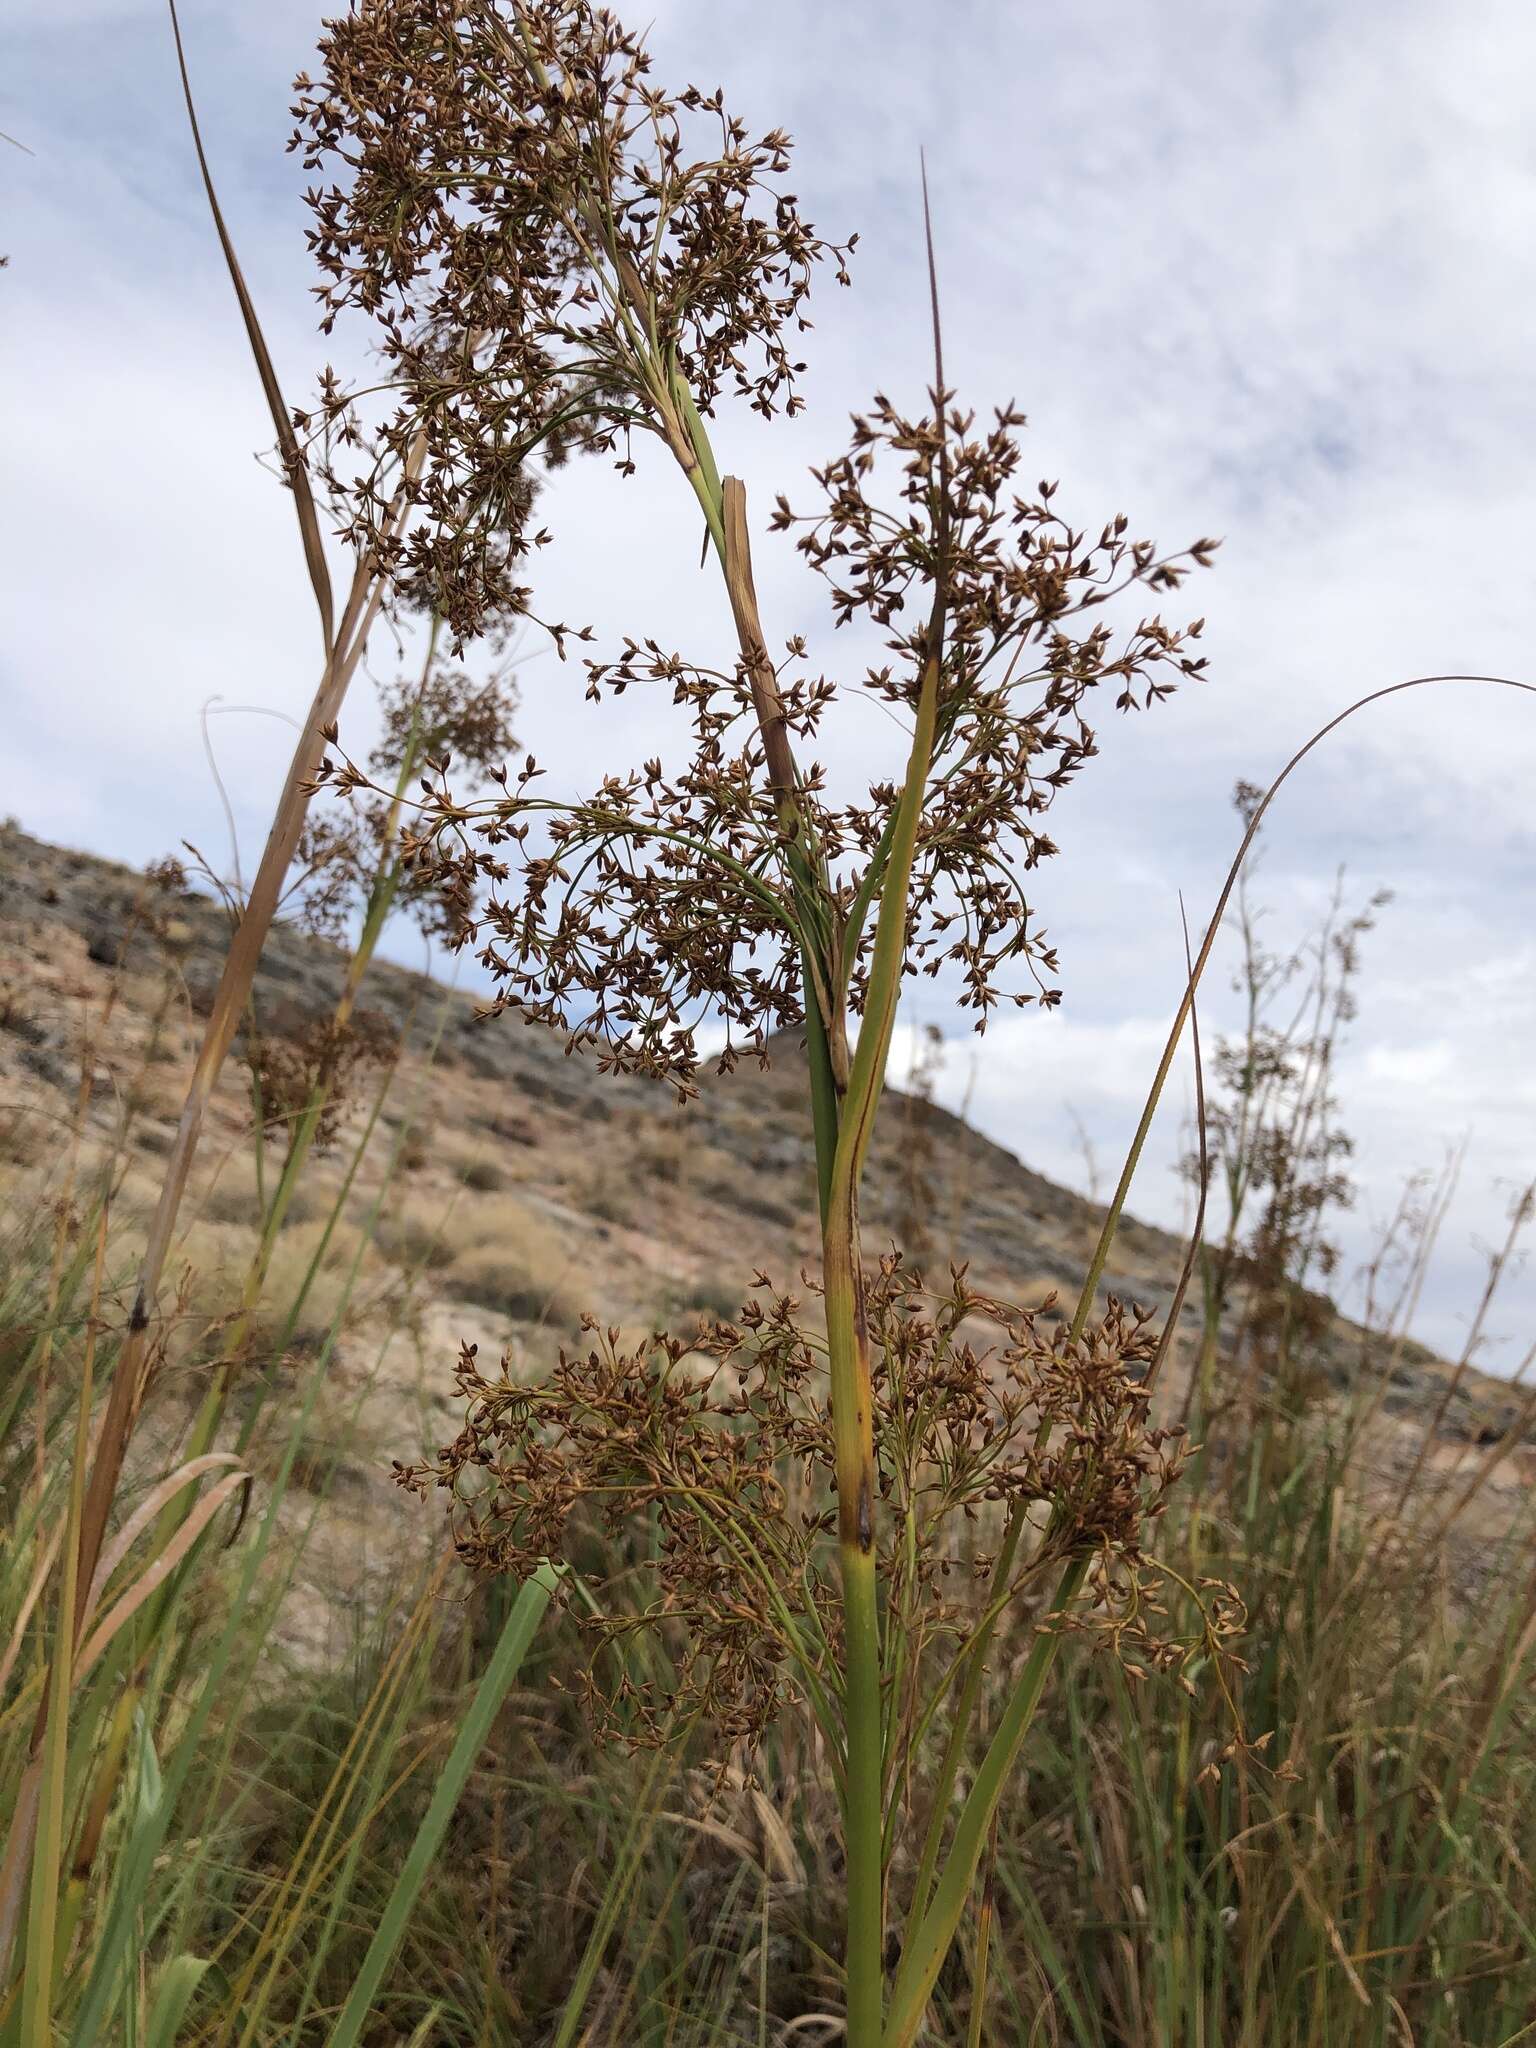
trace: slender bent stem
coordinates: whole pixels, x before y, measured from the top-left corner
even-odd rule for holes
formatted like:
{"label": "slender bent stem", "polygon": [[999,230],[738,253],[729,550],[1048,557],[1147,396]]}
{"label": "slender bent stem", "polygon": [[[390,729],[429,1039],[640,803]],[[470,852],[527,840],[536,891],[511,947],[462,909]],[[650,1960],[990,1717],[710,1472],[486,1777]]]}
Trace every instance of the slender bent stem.
{"label": "slender bent stem", "polygon": [[[909,1934],[921,1924],[932,1891],[945,1827],[985,1671],[985,1661],[998,1618],[996,1613],[983,1626],[965,1660],[964,1672],[935,1788],[908,1917]],[[992,1588],[995,1595],[1008,1585],[1026,1522],[1023,1512],[1011,1513],[993,1571]]]}
{"label": "slender bent stem", "polygon": [[967,2048],[983,2048],[985,2014],[991,1939],[995,1914],[995,1894],[997,1839],[997,1818],[994,1812],[988,1840],[988,1869],[983,1884],[976,1936],[976,1951],[972,1979],[972,2003],[967,2035]]}
{"label": "slender bent stem", "polygon": [[[902,2048],[914,2038],[930,1992],[959,1920],[979,1856],[985,1816],[974,1810],[984,1779],[993,1784],[993,1804],[1000,1795],[1006,1768],[1023,1737],[1055,1657],[1059,1635],[1044,1635],[1037,1644],[960,1819],[943,1877],[930,1908],[925,1897],[936,1866],[947,1805],[963,1752],[964,1735],[995,1627],[996,1614],[970,1647],[956,1725],[940,1771],[940,1792],[924,1845],[909,1932],[883,2048]],[[1365,708],[1394,695],[1440,683],[1475,680],[1536,694],[1536,685],[1493,675],[1445,673],[1411,678],[1365,694],[1316,731],[1287,761],[1252,813],[1196,955],[1086,1275],[1069,1334],[1075,1342],[1083,1334],[1172,1064],[1248,851],[1271,804],[1294,772],[1336,729]],[[1069,1564],[1057,1594],[1055,1612],[1064,1612],[1079,1588],[1088,1563],[1082,1558]],[[1011,1515],[993,1584],[994,1597],[1002,1582],[1002,1558],[1010,1565],[1024,1528],[1021,1510]],[[988,1779],[1007,1731],[1018,1723],[1018,1733],[1001,1773]]]}
{"label": "slender bent stem", "polygon": [[[929,1907],[903,1953],[881,2048],[911,2048],[921,2026],[932,1990],[961,1921],[997,1806],[1042,1697],[1062,1640],[1059,1628],[1051,1628],[1038,1635],[1022,1675],[990,1745],[958,1819],[943,1872]],[[1053,1619],[1063,1615],[1075,1599],[1087,1569],[1087,1558],[1075,1558],[1066,1566],[1053,1607]]]}

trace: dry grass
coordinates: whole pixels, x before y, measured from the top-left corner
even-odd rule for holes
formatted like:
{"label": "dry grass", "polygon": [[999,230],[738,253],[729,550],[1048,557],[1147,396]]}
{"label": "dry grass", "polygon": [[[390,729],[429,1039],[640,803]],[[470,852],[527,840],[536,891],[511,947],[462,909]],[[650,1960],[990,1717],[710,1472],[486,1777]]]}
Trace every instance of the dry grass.
{"label": "dry grass", "polygon": [[566,1329],[580,1312],[581,1279],[569,1239],[558,1226],[513,1196],[482,1197],[466,1210],[444,1267],[444,1286],[459,1298],[486,1307],[515,1321]]}

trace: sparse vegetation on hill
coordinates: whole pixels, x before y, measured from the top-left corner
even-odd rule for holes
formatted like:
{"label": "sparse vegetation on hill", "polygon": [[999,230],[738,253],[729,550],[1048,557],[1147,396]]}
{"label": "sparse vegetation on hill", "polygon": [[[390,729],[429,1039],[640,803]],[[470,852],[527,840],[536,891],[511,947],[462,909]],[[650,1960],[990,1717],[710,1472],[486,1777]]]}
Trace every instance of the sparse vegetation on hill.
{"label": "sparse vegetation on hill", "polygon": [[[472,1021],[473,1003],[375,960],[366,997],[401,1042],[383,1105],[354,1099],[289,1209],[224,1436],[254,1478],[243,1528],[180,1611],[190,1669],[239,1592],[244,1545],[262,1557],[182,1791],[189,1872],[162,1861],[148,1910],[186,1954],[215,1961],[187,2007],[186,2040],[218,2040],[217,2016],[274,1970],[252,2041],[327,2040],[498,1622],[495,1585],[470,1596],[443,1559],[438,1518],[408,1507],[390,1481],[390,1460],[429,1452],[457,1423],[444,1365],[465,1338],[537,1377],[571,1338],[583,1288],[600,1269],[631,1330],[735,1316],[726,1260],[792,1268],[809,1260],[810,1149],[785,1133],[800,1049],[786,1039],[769,1070],[708,1082],[685,1111],[645,1083],[603,1081],[542,1032]],[[1523,1390],[1435,1360],[1396,1330],[1338,1321],[1306,1338],[1313,1376],[1300,1411],[1273,1408],[1274,1382],[1217,1425],[1228,1449],[1165,1520],[1160,1553],[1175,1572],[1230,1578],[1251,1610],[1233,1693],[1138,1685],[1085,1651],[1043,1722],[1031,1780],[1000,1811],[984,2038],[1128,2043],[1375,2043],[1382,2012],[1444,2014],[1442,2042],[1503,2042],[1533,1988],[1521,1934],[1528,1731],[1520,1688],[1532,1428]],[[477,2043],[572,2041],[835,2039],[829,1788],[805,1739],[787,1727],[722,1778],[685,1742],[657,1766],[599,1746],[555,1682],[580,1690],[587,1654],[563,1624],[540,1639],[483,1750],[378,2004],[372,2040]],[[228,926],[214,900],[43,846],[11,829],[0,843],[0,914],[20,1027],[0,1032],[5,1151],[6,1501],[24,1504],[35,1465],[33,1380],[45,1329],[57,1430],[84,1336],[78,1303],[49,1297],[66,1161],[114,1161],[118,1227],[129,1234],[162,1162],[163,1108],[148,1083],[182,1057]],[[916,1170],[938,1259],[963,1229],[979,1286],[1042,1305],[1083,1263],[1098,1214],[917,1096],[897,1100],[866,1196],[872,1230],[910,1218]],[[259,1229],[248,1074],[232,1066],[217,1096],[173,1271],[184,1300],[129,1484],[130,1504],[175,1460],[209,1362],[220,1357]],[[279,926],[254,997],[325,1015],[346,975],[334,944]],[[1182,1256],[1176,1239],[1129,1224],[1110,1278],[1130,1298],[1166,1303]],[[941,1980],[932,2038],[969,2040],[968,1965]],[[1204,1348],[1193,1308],[1164,1386],[1176,1412]],[[1241,1729],[1271,1738],[1254,1763],[1196,1782]],[[312,1853],[315,1814],[334,1844],[313,1887],[270,1916]],[[1420,1462],[1409,1524],[1393,1537],[1378,1508]],[[669,1661],[634,1640],[632,1677],[666,1693]],[[596,1536],[575,1555],[596,1586],[624,1573]],[[1224,1375],[1241,1319],[1227,1319],[1215,1356],[1220,1402],[1242,1390]],[[1392,1932],[1412,1886],[1430,1904],[1413,1943]],[[605,1101],[603,1170],[591,1162],[594,1099]],[[481,1269],[507,1296],[478,1302],[462,1278]],[[82,1112],[77,1081],[94,1035],[96,1084]],[[112,1260],[103,1293],[121,1303],[129,1268]],[[89,1238],[89,1209],[76,1205],[65,1244]],[[1479,1824],[1448,1836],[1448,1796]],[[913,1127],[933,1140],[914,1169]],[[91,1028],[111,1005],[110,1044]]]}

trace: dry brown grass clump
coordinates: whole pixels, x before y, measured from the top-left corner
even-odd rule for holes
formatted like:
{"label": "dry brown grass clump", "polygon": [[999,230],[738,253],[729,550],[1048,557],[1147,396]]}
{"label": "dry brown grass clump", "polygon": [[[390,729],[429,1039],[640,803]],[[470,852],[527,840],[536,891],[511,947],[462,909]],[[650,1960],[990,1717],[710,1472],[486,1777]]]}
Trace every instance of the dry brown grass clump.
{"label": "dry brown grass clump", "polygon": [[579,1296],[581,1280],[572,1244],[557,1225],[514,1196],[488,1196],[463,1207],[456,1221],[452,1244],[444,1263],[444,1285],[460,1298],[480,1304],[515,1321],[568,1328],[581,1311]]}

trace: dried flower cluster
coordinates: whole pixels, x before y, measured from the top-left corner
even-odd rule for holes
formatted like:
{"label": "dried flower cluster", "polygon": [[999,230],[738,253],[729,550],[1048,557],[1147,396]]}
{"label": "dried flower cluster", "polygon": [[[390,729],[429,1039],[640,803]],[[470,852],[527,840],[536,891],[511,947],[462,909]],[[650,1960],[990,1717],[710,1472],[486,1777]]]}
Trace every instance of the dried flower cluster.
{"label": "dried flower cluster", "polygon": [[[642,44],[587,0],[373,0],[329,24],[320,46],[323,77],[297,81],[295,146],[309,169],[345,167],[345,177],[309,193],[327,326],[348,306],[374,318],[395,406],[352,489],[352,537],[383,553],[402,582],[465,640],[493,619],[528,611],[529,593],[514,581],[518,561],[529,544],[527,462],[539,448],[557,462],[574,448],[627,451],[633,430],[660,434],[687,463],[695,463],[688,412],[706,415],[727,386],[765,415],[796,408],[794,344],[812,269],[826,255],[841,269],[846,251],[818,241],[776,181],[788,170],[788,139],[777,131],[756,139],[711,96],[690,88],[674,98],[652,86]],[[426,431],[429,457],[414,496],[421,515],[403,541],[385,537],[386,467],[399,468],[418,429]],[[345,420],[350,401],[332,380],[321,404],[320,425]]]}
{"label": "dried flower cluster", "polygon": [[[934,651],[934,620],[942,620],[937,725],[909,896],[909,959],[936,976],[947,964],[960,972],[961,1002],[985,1022],[1006,963],[1016,958],[1049,975],[1056,959],[1037,937],[1021,878],[1057,850],[1035,823],[1097,747],[1083,707],[1094,691],[1110,686],[1121,711],[1152,703],[1206,667],[1189,649],[1204,621],[1172,629],[1154,614],[1123,633],[1087,616],[1137,583],[1154,593],[1177,590],[1192,566],[1207,566],[1217,543],[1204,538],[1170,558],[1149,541],[1126,539],[1128,521],[1119,514],[1094,539],[1068,525],[1054,509],[1055,484],[1020,489],[1022,412],[1003,407],[984,431],[938,390],[930,414],[911,420],[878,396],[869,418],[855,418],[849,453],[814,474],[827,503],[821,513],[799,520],[781,498],[774,524],[803,528],[798,547],[828,584],[838,624],[862,617],[890,630],[890,663],[864,676],[865,688],[915,714],[925,665]],[[898,796],[892,787],[876,787],[869,805],[826,820],[833,857],[854,848],[876,859]],[[900,482],[882,498],[873,487],[895,458]],[[1054,1003],[1058,993],[1039,981],[1042,1000]]]}
{"label": "dried flower cluster", "polygon": [[[507,1364],[487,1376],[472,1345],[462,1349],[455,1385],[467,1404],[463,1429],[430,1463],[396,1468],[399,1482],[416,1492],[449,1491],[458,1553],[475,1571],[526,1575],[542,1557],[584,1554],[583,1533],[596,1524],[608,1534],[604,1554],[655,1585],[638,1607],[615,1585],[585,1624],[607,1640],[647,1623],[664,1626],[677,1658],[675,1706],[707,1711],[726,1737],[756,1737],[791,1684],[824,1683],[839,1627],[828,1491],[835,1466],[823,1341],[805,1326],[800,1303],[758,1276],[736,1323],[706,1325],[687,1340],[660,1332],[635,1345],[588,1317],[589,1349],[564,1352],[549,1378],[530,1383]],[[959,1271],[937,1298],[893,1253],[870,1279],[867,1298],[874,1354],[883,1579],[913,1653],[960,1641],[976,1619],[973,1585],[992,1570],[992,1556],[960,1545],[959,1528],[987,1508],[1041,1507],[1041,1539],[1006,1591],[1014,1602],[1044,1569],[1091,1551],[1098,1595],[1091,1626],[1127,1631],[1153,1659],[1179,1655],[1144,1628],[1143,1536],[1181,1468],[1181,1432],[1149,1428],[1139,1376],[1156,1348],[1146,1317],[1115,1302],[1078,1343],[1050,1316],[1018,1313],[974,1292]],[[655,1703],[624,1678],[591,1702],[604,1719],[614,1706],[656,1733]]]}
{"label": "dried flower cluster", "polygon": [[[729,672],[699,667],[650,643],[628,642],[615,662],[589,661],[590,695],[657,682],[690,714],[692,759],[672,773],[656,758],[571,806],[539,798],[531,759],[498,801],[472,805],[446,773],[424,788],[406,846],[418,888],[437,890],[459,943],[473,943],[498,984],[496,1002],[599,1048],[607,1062],[692,1089],[700,1023],[725,1022],[724,1065],[803,1019],[805,936],[796,901],[795,856],[808,839],[826,884],[827,1003],[861,1010],[874,931],[867,912],[881,881],[900,791],[880,782],[862,802],[833,806],[814,764],[800,777],[793,839],[768,773],[754,680],[744,661]],[[951,972],[980,1029],[997,1000],[1056,1002],[1056,955],[1037,930],[1023,878],[1057,850],[1038,822],[1097,746],[1084,707],[1094,690],[1111,687],[1120,710],[1155,702],[1205,666],[1190,650],[1202,621],[1174,630],[1154,614],[1117,636],[1096,611],[1136,582],[1154,591],[1176,588],[1191,565],[1209,562],[1213,541],[1166,559],[1116,519],[1090,540],[1055,513],[1048,483],[1033,498],[1015,493],[1022,416],[1007,409],[984,435],[960,412],[908,421],[879,401],[874,422],[856,421],[852,453],[817,475],[828,504],[805,528],[799,546],[828,583],[839,623],[862,611],[892,630],[890,663],[862,679],[873,694],[910,710],[917,691],[926,638],[902,613],[941,603],[948,620],[933,765],[912,868],[906,971]],[[793,669],[807,650],[795,639],[774,676],[779,724],[798,740],[813,742],[837,687]],[[892,506],[876,504],[869,485],[880,454],[905,456]],[[1029,968],[1036,996],[1004,985],[1012,962]],[[941,465],[950,497],[942,546],[937,526]]]}
{"label": "dried flower cluster", "polygon": [[[373,0],[327,29],[321,82],[299,81],[297,143],[310,166],[344,173],[311,195],[328,322],[350,307],[373,318],[397,409],[376,437],[393,476],[418,431],[427,437],[418,518],[395,544],[383,540],[386,493],[375,461],[352,490],[352,537],[397,550],[396,580],[465,637],[529,606],[505,568],[526,544],[527,464],[538,449],[612,448],[636,427],[662,439],[691,479],[724,562],[722,491],[702,422],[728,386],[764,413],[796,407],[792,350],[815,263],[847,252],[819,241],[775,182],[788,168],[786,137],[752,138],[714,94],[659,92],[640,42],[585,0]],[[606,778],[585,803],[557,806],[530,790],[535,767],[489,812],[441,777],[409,848],[419,887],[440,893],[460,943],[476,941],[507,1005],[599,1046],[614,1064],[691,1087],[700,1021],[725,1020],[728,1062],[804,1016],[808,981],[834,1045],[860,1007],[898,790],[881,782],[860,802],[833,804],[818,766],[797,769],[787,743],[813,743],[837,686],[799,671],[807,650],[797,639],[775,664],[750,626],[735,667],[712,671],[650,643],[588,665],[593,692],[659,682],[693,718],[692,759]],[[940,711],[910,893],[907,971],[953,972],[980,1025],[999,998],[1034,999],[1002,983],[1016,961],[1048,1004],[1057,957],[1037,929],[1023,879],[1055,849],[1039,821],[1096,746],[1085,701],[1107,685],[1122,710],[1153,701],[1205,664],[1189,650],[1200,629],[1145,616],[1119,632],[1093,613],[1137,582],[1160,594],[1211,557],[1209,539],[1169,558],[1116,517],[1093,539],[1059,517],[1051,484],[1020,490],[1022,414],[1007,407],[983,430],[939,387],[925,418],[907,418],[881,396],[855,425],[849,451],[816,473],[824,506],[800,520],[781,502],[777,517],[828,584],[837,622],[863,616],[889,631],[891,661],[862,680],[878,698],[913,712],[932,624],[940,620]],[[818,877],[821,931],[807,932],[806,874]],[[347,399],[333,386],[324,419],[346,417]]]}
{"label": "dried flower cluster", "polygon": [[369,783],[347,790],[347,801],[323,807],[311,803],[285,901],[308,931],[340,943],[387,876],[393,903],[406,910],[429,937],[451,938],[451,923],[441,890],[417,868],[401,863],[402,798],[428,763],[439,775],[451,767],[459,791],[468,795],[499,775],[517,747],[513,722],[519,696],[510,664],[499,664],[483,677],[434,656],[418,678],[399,677],[378,687],[383,732],[368,759]]}
{"label": "dried flower cluster", "polygon": [[318,1113],[307,1142],[320,1153],[333,1147],[352,1102],[352,1091],[368,1069],[389,1061],[397,1050],[397,1036],[388,1020],[376,1011],[358,1010],[345,1017],[306,1011],[288,1002],[269,1007],[260,1031],[249,1034],[244,1057],[251,1076],[253,1108],[265,1136],[291,1146],[302,1120],[313,1107]]}

